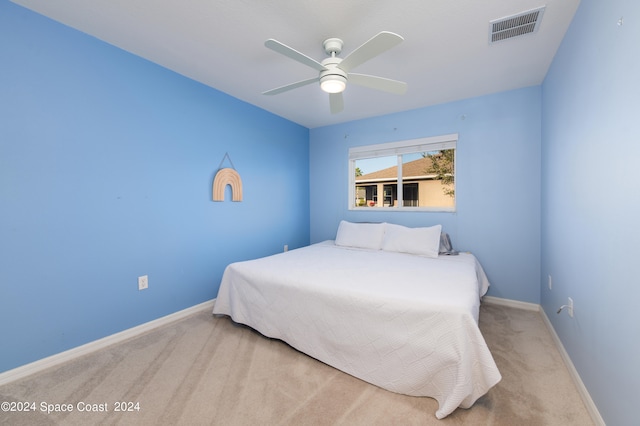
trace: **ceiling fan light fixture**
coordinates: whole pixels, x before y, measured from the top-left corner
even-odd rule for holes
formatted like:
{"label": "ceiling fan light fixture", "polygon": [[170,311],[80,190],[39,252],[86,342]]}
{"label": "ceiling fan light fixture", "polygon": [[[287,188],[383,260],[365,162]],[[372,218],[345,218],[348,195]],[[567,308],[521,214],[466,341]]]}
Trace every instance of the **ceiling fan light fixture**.
{"label": "ceiling fan light fixture", "polygon": [[324,76],[320,79],[320,84],[321,88],[324,92],[332,94],[339,93],[343,92],[346,88],[346,78],[340,75],[332,74]]}

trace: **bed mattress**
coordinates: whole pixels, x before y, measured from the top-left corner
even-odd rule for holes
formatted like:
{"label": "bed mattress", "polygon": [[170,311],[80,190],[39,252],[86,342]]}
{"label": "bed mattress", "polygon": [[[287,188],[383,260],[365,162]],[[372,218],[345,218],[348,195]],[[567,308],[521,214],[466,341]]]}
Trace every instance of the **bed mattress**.
{"label": "bed mattress", "polygon": [[236,322],[248,325],[268,337],[280,339],[297,349],[323,362],[365,381],[390,391],[413,396],[428,396],[437,400],[439,407],[435,414],[437,418],[444,418],[459,407],[468,408],[502,378],[478,327],[480,299],[489,286],[486,275],[475,257],[469,253],[435,258],[378,250],[355,249],[337,246],[332,240],[259,259],[230,264],[225,270],[213,312],[229,316]]}

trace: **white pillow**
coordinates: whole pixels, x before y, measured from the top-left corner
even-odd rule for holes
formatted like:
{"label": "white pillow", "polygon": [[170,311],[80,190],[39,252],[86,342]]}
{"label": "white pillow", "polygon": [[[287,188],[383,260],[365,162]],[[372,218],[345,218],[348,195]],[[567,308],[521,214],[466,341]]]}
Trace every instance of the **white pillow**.
{"label": "white pillow", "polygon": [[440,238],[442,226],[438,225],[429,227],[415,228],[410,228],[399,225],[391,224],[386,224],[385,233],[382,246],[382,250],[420,255],[434,258],[438,258],[440,243]]}
{"label": "white pillow", "polygon": [[340,222],[335,241],[336,245],[341,246],[361,248],[377,250],[381,249],[385,231],[385,223],[355,223],[344,221]]}

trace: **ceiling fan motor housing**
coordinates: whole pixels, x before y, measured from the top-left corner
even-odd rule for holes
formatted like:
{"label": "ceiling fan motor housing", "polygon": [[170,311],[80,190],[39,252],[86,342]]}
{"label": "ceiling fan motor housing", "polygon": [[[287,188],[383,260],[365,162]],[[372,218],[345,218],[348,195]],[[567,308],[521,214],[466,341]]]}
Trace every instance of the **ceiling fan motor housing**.
{"label": "ceiling fan motor housing", "polygon": [[323,90],[329,93],[338,93],[343,91],[346,87],[347,77],[347,73],[338,67],[338,65],[342,60],[341,58],[333,57],[323,59],[322,64],[327,69],[320,72],[320,85]]}

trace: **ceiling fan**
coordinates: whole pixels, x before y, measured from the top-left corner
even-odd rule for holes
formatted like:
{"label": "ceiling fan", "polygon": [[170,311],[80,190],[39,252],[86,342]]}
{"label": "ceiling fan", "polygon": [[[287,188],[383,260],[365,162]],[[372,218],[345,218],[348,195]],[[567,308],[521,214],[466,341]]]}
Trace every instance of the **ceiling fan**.
{"label": "ceiling fan", "polygon": [[351,73],[352,69],[390,49],[404,40],[401,36],[391,32],[383,31],[371,38],[344,58],[336,57],[342,52],[343,40],[336,38],[330,38],[324,41],[323,46],[325,51],[329,57],[319,62],[274,39],[270,39],[265,42],[266,47],[319,71],[319,75],[313,78],[300,81],[263,92],[264,95],[274,95],[320,81],[320,88],[329,94],[330,109],[333,114],[343,111],[344,105],[342,93],[346,88],[347,82],[395,94],[405,94],[408,85],[404,82],[371,75]]}

